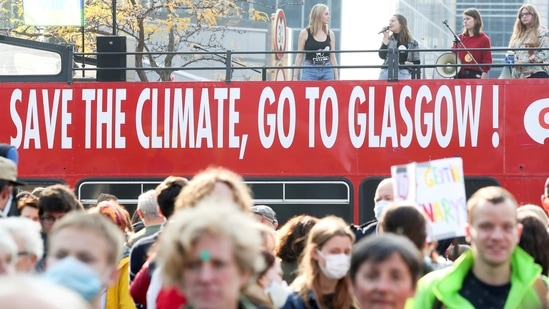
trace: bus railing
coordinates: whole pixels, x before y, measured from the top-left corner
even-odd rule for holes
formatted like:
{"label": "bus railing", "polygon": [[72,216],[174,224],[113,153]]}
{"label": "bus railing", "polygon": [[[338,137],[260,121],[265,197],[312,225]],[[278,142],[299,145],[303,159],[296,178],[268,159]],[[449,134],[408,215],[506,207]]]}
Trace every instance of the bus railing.
{"label": "bus railing", "polygon": [[[45,51],[58,54],[60,60],[52,74],[13,74],[6,65],[0,67],[0,81],[12,82],[33,81],[60,81],[70,83],[75,79],[79,81],[104,81],[97,78],[97,72],[136,72],[143,71],[147,74],[166,71],[172,74],[179,72],[222,72],[222,77],[217,79],[204,78],[201,80],[222,80],[226,82],[235,81],[235,72],[250,72],[256,80],[269,80],[269,74],[274,75],[279,70],[289,71],[303,68],[294,64],[295,55],[305,51],[208,51],[198,46],[194,46],[193,51],[170,52],[115,52],[73,53],[72,47],[0,36],[0,51],[5,51],[7,46],[14,46],[11,55],[17,54],[17,48],[24,47]],[[438,56],[455,51],[477,51],[490,50],[493,55],[493,63],[488,66],[495,68],[511,68],[517,64],[505,62],[505,53],[509,52],[509,48],[498,48],[442,49],[418,49],[413,51],[420,53],[421,64],[405,65],[411,72],[412,79],[428,79],[424,71],[428,69],[435,70],[440,67],[455,68],[455,72],[461,67],[479,67],[476,63],[467,64],[456,61],[452,63],[437,63]],[[398,59],[400,50],[396,49],[387,49],[387,65],[379,64],[383,62],[381,58],[377,63],[358,63],[351,65],[334,65],[330,67],[337,69],[388,69],[388,81],[398,81],[398,74],[400,66]],[[128,65],[125,60],[116,62],[116,58],[139,57],[146,61],[149,57],[156,58],[160,64],[163,58],[168,55],[182,57],[202,58],[209,65],[196,65],[178,64],[167,67],[157,65],[137,66]],[[381,50],[339,50],[331,51],[341,57],[345,54],[377,54]],[[108,56],[113,57],[108,66],[99,64],[99,58]],[[512,51],[525,50],[532,51],[548,49],[532,48],[517,48]],[[254,57],[258,59],[246,63],[241,59],[247,57]],[[520,66],[539,66],[539,63],[521,63]],[[272,61],[278,56],[283,60]],[[126,81],[125,78],[112,81]],[[7,53],[3,52],[4,58]]]}
{"label": "bus railing", "polygon": [[[241,56],[257,55],[272,56],[276,54],[295,55],[301,53],[314,51],[236,51],[229,50],[212,52],[203,50],[199,52],[159,52],[155,53],[141,52],[128,52],[124,53],[110,52],[105,54],[132,56],[168,55],[191,56],[198,57],[206,55],[219,56],[224,65],[193,66],[195,67],[182,66],[160,67],[103,67],[81,68],[80,71],[114,70],[157,71],[225,71],[224,82],[232,82],[234,71],[252,71],[261,75],[261,80],[266,81],[268,71],[301,69],[304,67],[297,65],[256,65],[243,63],[239,60]],[[351,65],[332,65],[331,68],[342,69],[388,69],[388,81],[398,81],[398,72],[400,68],[399,59],[399,49],[377,50],[336,50],[332,52],[340,55],[348,53],[378,53],[382,51],[387,51],[387,65],[358,63]],[[501,52],[502,58],[493,57],[493,63],[488,65],[492,68],[499,68],[519,66],[540,66],[540,63],[525,63],[517,64],[505,62],[505,54],[511,50],[508,48],[458,48],[454,49],[418,49],[414,51],[420,54],[430,54],[437,58],[442,54],[463,51],[490,51],[496,54]],[[411,71],[412,79],[422,79],[422,69],[434,69],[442,67],[450,68],[473,67],[486,66],[482,63],[471,63],[467,64],[458,62],[452,63],[439,63],[435,62],[406,65]],[[75,53],[75,57],[96,57],[99,53]],[[525,50],[532,51],[549,49],[531,48],[517,48],[512,51]],[[381,58],[379,62],[384,62]]]}

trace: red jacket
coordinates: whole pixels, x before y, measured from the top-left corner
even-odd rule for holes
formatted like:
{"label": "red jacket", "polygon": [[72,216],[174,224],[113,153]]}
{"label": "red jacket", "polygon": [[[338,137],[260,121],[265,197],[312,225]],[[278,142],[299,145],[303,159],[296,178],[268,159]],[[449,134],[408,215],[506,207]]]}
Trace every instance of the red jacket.
{"label": "red jacket", "polygon": [[142,267],[135,277],[130,286],[130,293],[134,300],[136,302],[142,305],[147,305],[146,297],[147,291],[149,287],[151,279],[149,272],[149,261],[147,261]]}
{"label": "red jacket", "polygon": [[177,309],[181,308],[186,305],[186,298],[180,293],[178,289],[174,287],[168,288],[162,288],[159,293],[156,300],[156,309]]}

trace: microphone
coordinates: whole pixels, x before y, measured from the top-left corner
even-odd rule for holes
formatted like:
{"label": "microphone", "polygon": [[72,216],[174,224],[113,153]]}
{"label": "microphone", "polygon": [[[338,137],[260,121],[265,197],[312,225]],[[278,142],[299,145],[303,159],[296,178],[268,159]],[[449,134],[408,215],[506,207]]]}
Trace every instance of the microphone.
{"label": "microphone", "polygon": [[448,20],[446,19],[442,21],[443,24],[447,26],[448,26]]}
{"label": "microphone", "polygon": [[389,26],[384,26],[386,27],[383,27],[381,31],[378,32],[378,34],[380,34],[386,32],[389,28]]}

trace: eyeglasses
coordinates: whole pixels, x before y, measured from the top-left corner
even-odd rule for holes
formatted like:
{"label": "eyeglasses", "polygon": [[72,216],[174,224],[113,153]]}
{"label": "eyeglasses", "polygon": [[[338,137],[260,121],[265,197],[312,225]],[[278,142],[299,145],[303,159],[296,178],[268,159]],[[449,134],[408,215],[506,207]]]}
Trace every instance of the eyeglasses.
{"label": "eyeglasses", "polygon": [[525,13],[523,13],[519,14],[519,18],[526,17],[526,16],[530,16],[533,14],[529,12]]}
{"label": "eyeglasses", "polygon": [[48,224],[52,224],[57,221],[61,219],[64,215],[63,213],[62,215],[56,216],[58,217],[51,215],[45,215],[41,217],[40,216],[40,220],[44,223]]}

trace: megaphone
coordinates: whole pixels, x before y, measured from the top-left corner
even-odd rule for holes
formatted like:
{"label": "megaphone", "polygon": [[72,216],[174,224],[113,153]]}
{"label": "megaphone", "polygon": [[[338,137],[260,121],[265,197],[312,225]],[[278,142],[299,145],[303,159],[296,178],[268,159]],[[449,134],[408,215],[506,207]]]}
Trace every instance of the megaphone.
{"label": "megaphone", "polygon": [[[512,78],[512,66],[508,65],[510,66],[504,66],[502,69],[502,71],[498,79],[508,79]],[[506,54],[504,62],[507,64],[513,64],[515,61],[515,56],[514,52],[510,51],[509,50]]]}
{"label": "megaphone", "polygon": [[513,78],[511,74],[511,69],[507,67],[503,67],[500,76],[499,75],[498,79],[509,79]]}
{"label": "megaphone", "polygon": [[443,77],[446,78],[451,78],[455,76],[456,75],[457,67],[453,66],[447,66],[450,65],[460,64],[460,62],[457,58],[455,54],[449,52],[443,54],[439,56],[436,62],[437,67],[436,68],[437,73]]}

